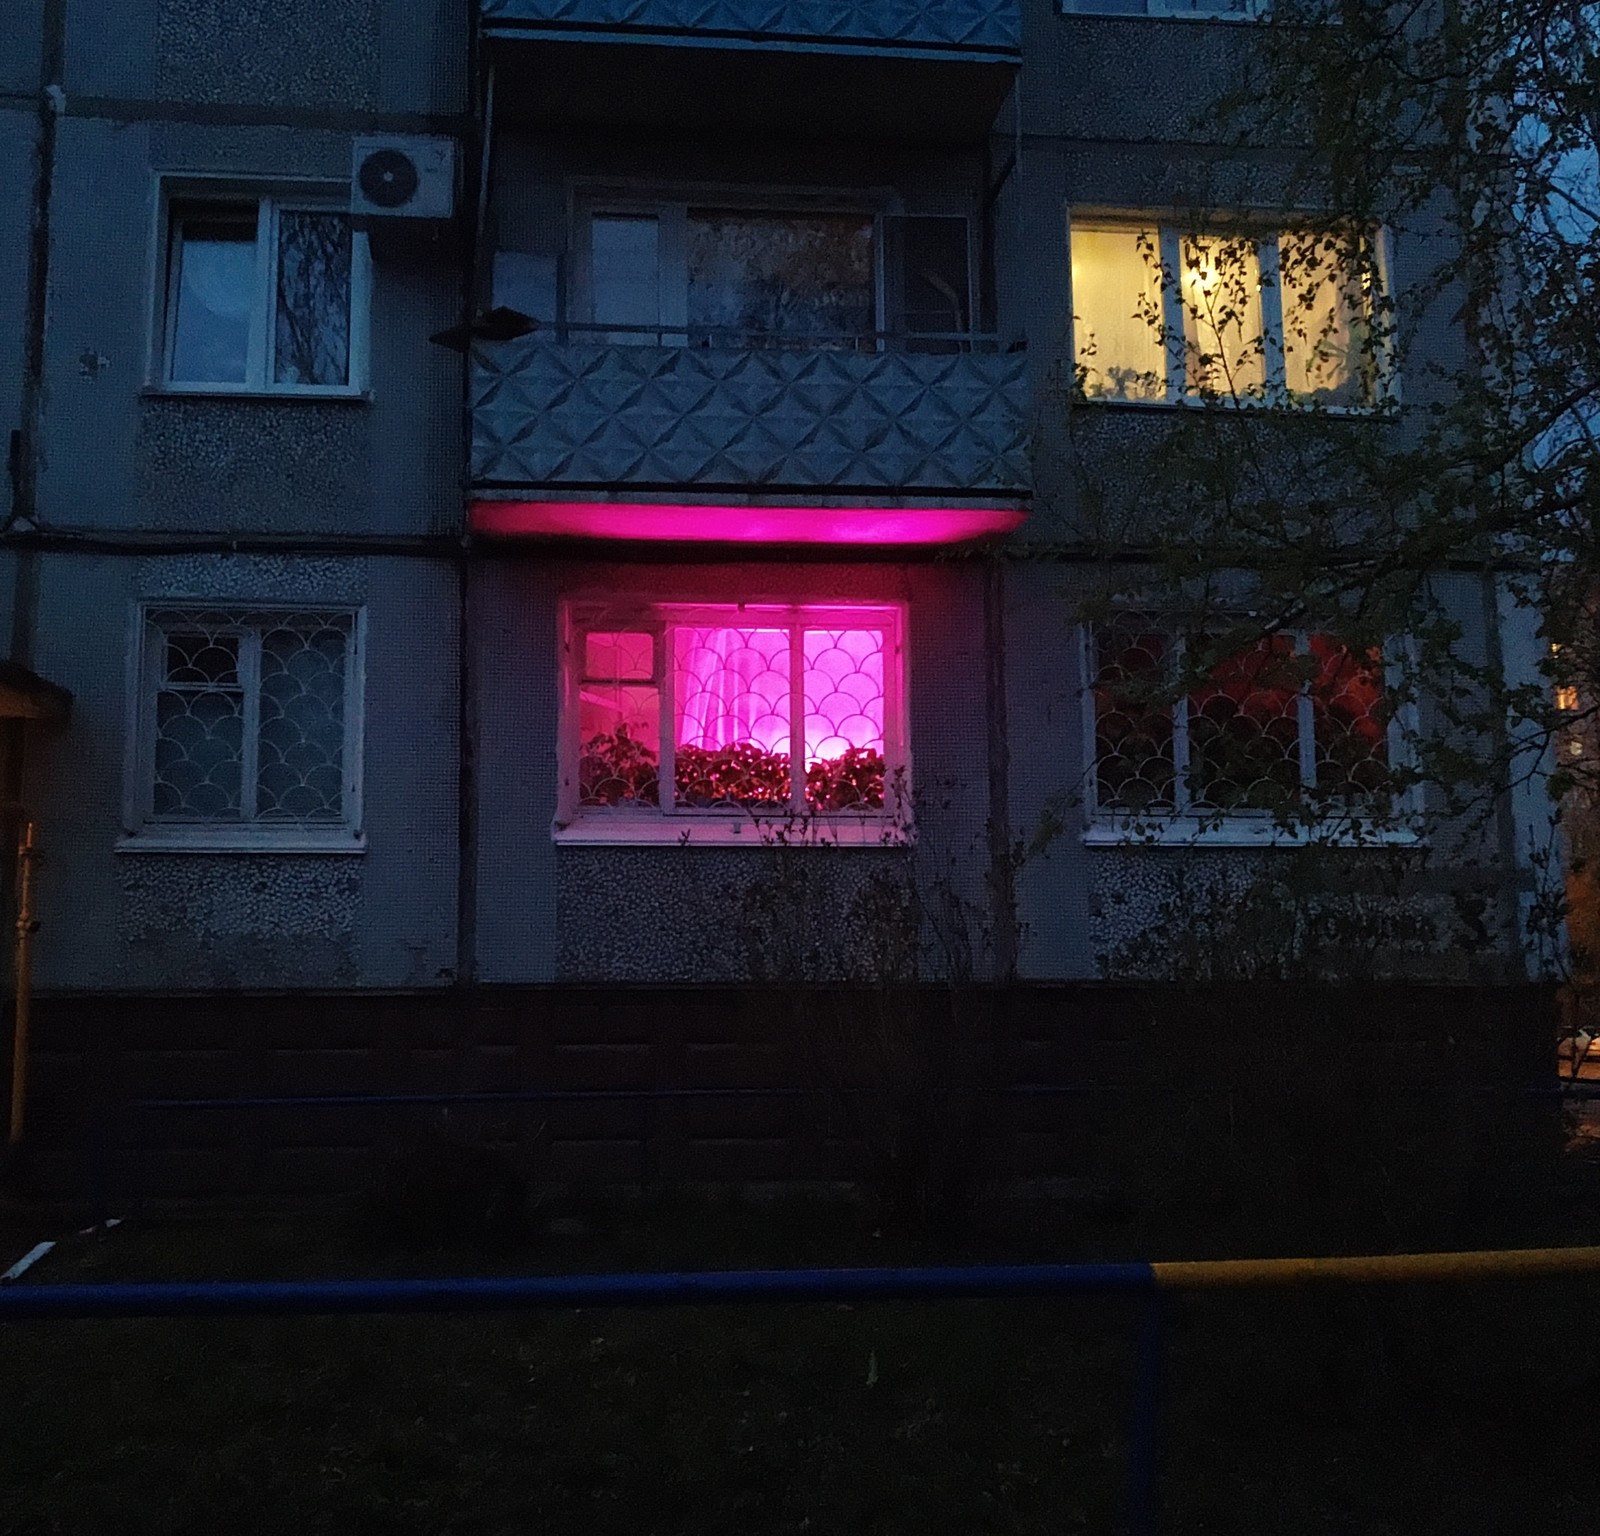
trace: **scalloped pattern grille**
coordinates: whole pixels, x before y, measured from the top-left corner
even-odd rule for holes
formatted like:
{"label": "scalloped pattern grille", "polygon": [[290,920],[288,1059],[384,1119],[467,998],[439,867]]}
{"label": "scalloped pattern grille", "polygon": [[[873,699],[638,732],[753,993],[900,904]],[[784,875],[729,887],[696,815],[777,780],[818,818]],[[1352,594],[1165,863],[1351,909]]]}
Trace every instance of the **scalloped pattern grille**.
{"label": "scalloped pattern grille", "polygon": [[565,345],[533,337],[476,348],[473,375],[473,475],[480,485],[654,484],[738,487],[787,486],[1015,493],[1029,488],[1026,357],[1020,353],[927,354],[715,349],[621,345]]}
{"label": "scalloped pattern grille", "polygon": [[351,623],[349,615],[260,614],[198,611],[151,615],[152,642],[158,649],[154,724],[152,813],[157,820],[327,824],[344,820],[345,690]]}

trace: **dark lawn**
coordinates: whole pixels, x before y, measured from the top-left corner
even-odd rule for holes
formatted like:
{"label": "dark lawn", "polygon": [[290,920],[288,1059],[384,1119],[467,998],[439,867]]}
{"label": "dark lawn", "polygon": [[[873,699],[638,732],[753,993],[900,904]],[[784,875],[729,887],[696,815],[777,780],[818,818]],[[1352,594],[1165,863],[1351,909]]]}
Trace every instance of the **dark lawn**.
{"label": "dark lawn", "polygon": [[[1124,1521],[1126,1428],[1138,1318],[1132,1302],[1088,1301],[565,1312],[519,1316],[7,1325],[0,1340],[0,1533],[119,1533],[571,1533],[575,1536],[758,1536],[762,1533],[1117,1532]],[[1179,1298],[1172,1308],[1164,1414],[1164,1531],[1171,1533],[1600,1533],[1593,1411],[1600,1398],[1600,1282],[1549,1282]],[[339,1213],[147,1222],[63,1244],[28,1279],[209,1278],[888,1262],[924,1257],[871,1238],[835,1207],[728,1207],[594,1214],[585,1233],[552,1237],[500,1262],[383,1251]],[[1040,1233],[951,1259],[1089,1257]],[[38,1235],[13,1225],[7,1264]]]}

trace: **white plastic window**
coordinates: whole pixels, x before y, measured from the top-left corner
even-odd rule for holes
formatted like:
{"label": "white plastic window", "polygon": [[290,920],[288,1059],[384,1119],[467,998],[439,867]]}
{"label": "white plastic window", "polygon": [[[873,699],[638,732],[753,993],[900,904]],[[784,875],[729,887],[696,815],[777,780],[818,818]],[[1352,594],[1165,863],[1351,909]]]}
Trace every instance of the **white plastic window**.
{"label": "white plastic window", "polygon": [[362,389],[368,285],[365,238],[353,230],[348,213],[332,206],[268,197],[227,200],[174,200],[169,207],[161,382],[173,390],[346,396]]}
{"label": "white plastic window", "polygon": [[909,808],[901,618],[897,608],[670,604],[625,610],[578,602],[568,612],[561,808],[557,832],[618,838],[653,827],[694,842],[741,834],[754,824],[851,821],[883,829],[904,824]]}
{"label": "white plastic window", "polygon": [[130,755],[128,833],[147,842],[268,845],[277,840],[347,846],[360,835],[359,622],[352,611],[301,612],[158,608],[147,610],[142,617],[133,749]]}
{"label": "white plastic window", "polygon": [[1389,822],[1410,808],[1397,776],[1406,759],[1402,714],[1392,703],[1390,660],[1378,652],[1360,653],[1325,633],[1274,634],[1217,659],[1178,698],[1171,695],[1194,639],[1145,615],[1124,614],[1085,633],[1086,710],[1092,771],[1091,805],[1096,818],[1150,829],[1185,820],[1198,823],[1245,819],[1301,823],[1338,816]]}
{"label": "white plastic window", "polygon": [[1076,379],[1082,397],[1092,400],[1177,403],[1187,400],[1215,400],[1345,410],[1376,406],[1390,386],[1379,316],[1382,297],[1380,246],[1371,240],[1353,248],[1349,235],[1284,232],[1197,235],[1167,226],[1074,219],[1070,255]]}

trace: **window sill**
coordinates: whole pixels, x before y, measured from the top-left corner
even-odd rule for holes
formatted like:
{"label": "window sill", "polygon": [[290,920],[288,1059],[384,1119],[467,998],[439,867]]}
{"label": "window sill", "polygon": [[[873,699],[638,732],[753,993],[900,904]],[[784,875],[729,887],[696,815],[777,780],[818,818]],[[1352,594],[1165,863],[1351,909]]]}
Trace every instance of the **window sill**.
{"label": "window sill", "polygon": [[1139,412],[1169,412],[1213,410],[1263,412],[1312,418],[1327,417],[1343,419],[1380,419],[1394,414],[1398,401],[1359,405],[1295,404],[1291,402],[1249,398],[1243,399],[1220,397],[1205,399],[1189,397],[1174,399],[1146,400],[1074,395],[1070,401],[1073,407],[1123,409]]}
{"label": "window sill", "polygon": [[897,822],[863,818],[818,819],[800,826],[748,816],[734,817],[717,816],[646,819],[589,817],[564,824],[552,823],[552,839],[556,844],[600,846],[698,846],[768,848],[822,846],[846,848],[903,847],[914,841],[914,832]]}
{"label": "window sill", "polygon": [[141,399],[204,399],[329,402],[349,404],[370,404],[373,398],[370,390],[343,388],[246,388],[212,384],[190,385],[163,384],[147,386],[140,391]]}
{"label": "window sill", "polygon": [[117,854],[163,853],[218,853],[318,855],[362,855],[367,849],[365,834],[337,828],[321,831],[203,826],[186,827],[163,827],[122,835],[113,846]]}
{"label": "window sill", "polygon": [[1155,21],[1216,22],[1232,25],[1260,22],[1263,12],[1256,10],[1233,12],[1173,11],[1152,10],[1143,13],[1096,8],[1093,4],[1074,5],[1070,1],[1061,8],[1061,14],[1069,18],[1084,17],[1119,20]]}
{"label": "window sill", "polygon": [[1425,839],[1414,827],[1362,825],[1361,829],[1330,827],[1285,828],[1269,820],[1245,820],[1203,821],[1182,818],[1161,822],[1120,823],[1102,822],[1088,826],[1083,833],[1083,844],[1089,847],[1319,847],[1338,848],[1403,847],[1420,846]]}

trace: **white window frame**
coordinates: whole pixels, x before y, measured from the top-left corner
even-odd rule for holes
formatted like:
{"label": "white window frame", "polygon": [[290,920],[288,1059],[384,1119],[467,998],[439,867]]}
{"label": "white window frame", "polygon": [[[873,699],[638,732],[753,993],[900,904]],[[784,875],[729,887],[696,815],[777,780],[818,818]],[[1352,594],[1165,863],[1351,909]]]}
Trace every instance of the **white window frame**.
{"label": "white window frame", "polygon": [[[1353,847],[1409,845],[1422,841],[1420,786],[1411,785],[1396,797],[1392,810],[1381,816],[1357,807],[1311,822],[1287,824],[1270,810],[1249,808],[1192,812],[1187,809],[1187,695],[1181,695],[1171,704],[1175,810],[1146,813],[1101,808],[1098,802],[1098,736],[1095,693],[1099,669],[1096,624],[1078,625],[1085,826],[1082,840],[1089,845],[1304,846],[1311,843]],[[1385,732],[1390,769],[1402,772],[1413,766],[1419,719],[1415,702],[1405,698],[1393,711]],[[1315,774],[1314,708],[1309,688],[1302,688],[1298,701],[1297,728],[1302,787],[1311,787]],[[1415,649],[1408,638],[1396,638],[1384,646],[1384,689],[1398,697]],[[1295,656],[1304,656],[1314,631],[1291,631]],[[1181,653],[1185,635],[1174,629],[1173,638]]]}
{"label": "white window frame", "polygon": [[[573,190],[571,268],[574,278],[567,302],[568,322],[595,327],[606,323],[594,314],[595,293],[592,266],[592,220],[607,216],[657,219],[658,232],[660,312],[659,345],[685,345],[688,340],[687,309],[688,288],[687,249],[688,211],[706,206],[753,214],[781,215],[834,214],[859,216],[873,222],[873,331],[881,349],[886,320],[885,217],[900,211],[888,194],[859,193],[852,195],[824,190],[740,187],[670,188],[659,191],[583,186]],[[973,277],[970,219],[968,223],[968,315],[973,314]],[[592,329],[588,334],[598,339],[608,333]],[[649,333],[641,333],[639,342],[649,343]]]}
{"label": "white window frame", "polygon": [[[881,847],[906,842],[912,836],[911,768],[908,720],[906,605],[899,602],[835,602],[618,600],[614,594],[582,594],[564,600],[560,620],[560,697],[557,810],[551,829],[557,843],[757,846],[774,841]],[[791,753],[792,797],[790,808],[772,810],[586,806],[578,805],[578,759],[580,747],[581,634],[593,630],[648,630],[657,636],[656,659],[661,727],[658,780],[666,787],[673,782],[674,681],[668,636],[677,625],[724,625],[732,621],[761,627],[882,629],[886,636],[884,694],[885,807],[880,811],[807,812],[803,801],[803,752]],[[791,731],[804,733],[793,701],[801,689],[802,649],[792,645]]]}
{"label": "white window frame", "polygon": [[[366,850],[362,803],[364,735],[365,608],[338,604],[298,605],[187,598],[152,600],[136,604],[132,612],[127,681],[128,705],[125,759],[123,833],[116,844],[116,852],[225,852],[359,854]],[[344,679],[343,816],[339,822],[256,821],[241,817],[212,820],[161,819],[154,812],[157,698],[165,682],[164,634],[182,628],[185,615],[193,620],[229,614],[230,622],[218,631],[256,637],[255,645],[241,645],[240,673],[246,699],[240,772],[245,795],[252,793],[254,753],[258,750],[258,730],[259,678],[259,638],[268,625],[262,621],[276,616],[335,621],[347,626]]]}
{"label": "white window frame", "polygon": [[[1265,408],[1339,415],[1371,415],[1398,402],[1399,388],[1389,336],[1380,336],[1375,355],[1375,386],[1371,398],[1349,405],[1294,401],[1288,398],[1282,296],[1279,278],[1279,242],[1293,229],[1270,229],[1248,224],[1236,230],[1209,230],[1200,238],[1251,242],[1255,247],[1261,279],[1260,298],[1265,386],[1263,397],[1218,395],[1206,398],[1188,389],[1182,282],[1161,282],[1162,326],[1166,364],[1166,393],[1161,399],[1078,398],[1077,404],[1124,406],[1151,409],[1216,405],[1228,408]],[[1088,210],[1072,210],[1068,216],[1067,278],[1070,298],[1072,228],[1096,230],[1155,230],[1159,262],[1163,273],[1183,273],[1182,241],[1198,236],[1181,223],[1156,217],[1141,219],[1122,213],[1100,215]],[[1391,294],[1391,245],[1387,227],[1373,231],[1378,286],[1382,297]],[[1073,304],[1069,303],[1072,366],[1078,366],[1077,324]]]}
{"label": "white window frame", "polygon": [[[155,354],[151,388],[162,394],[345,399],[367,399],[370,356],[371,262],[368,235],[352,227],[349,334],[349,379],[343,384],[293,384],[274,380],[274,345],[279,217],[284,212],[338,213],[350,218],[347,187],[330,185],[289,188],[235,181],[201,181],[173,178],[162,182],[157,240]],[[254,203],[256,210],[256,244],[246,378],[244,382],[185,380],[173,378],[182,225],[185,218],[207,210],[244,209]]]}

